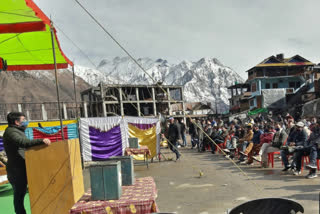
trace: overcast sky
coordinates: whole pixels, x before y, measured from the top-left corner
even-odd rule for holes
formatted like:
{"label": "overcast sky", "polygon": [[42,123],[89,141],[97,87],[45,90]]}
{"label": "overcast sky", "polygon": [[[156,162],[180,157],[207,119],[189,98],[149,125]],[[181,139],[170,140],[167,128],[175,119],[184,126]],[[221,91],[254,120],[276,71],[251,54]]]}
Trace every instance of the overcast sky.
{"label": "overcast sky", "polygon": [[[161,58],[166,59],[173,64],[185,60],[196,61],[203,57],[214,57],[219,59],[223,64],[232,68],[246,79],[246,70],[254,66],[267,57],[279,53],[284,53],[286,57],[298,54],[316,63],[320,63],[320,30],[319,25],[320,15],[319,11],[320,5],[320,0],[192,0],[79,0],[136,58],[142,57]],[[117,56],[126,56],[104,33],[77,4],[74,0],[33,0],[55,23],[67,35],[97,64],[104,58],[112,59]],[[71,60],[75,60],[75,64],[93,67],[80,52],[62,33],[58,31],[58,36],[63,50]]]}

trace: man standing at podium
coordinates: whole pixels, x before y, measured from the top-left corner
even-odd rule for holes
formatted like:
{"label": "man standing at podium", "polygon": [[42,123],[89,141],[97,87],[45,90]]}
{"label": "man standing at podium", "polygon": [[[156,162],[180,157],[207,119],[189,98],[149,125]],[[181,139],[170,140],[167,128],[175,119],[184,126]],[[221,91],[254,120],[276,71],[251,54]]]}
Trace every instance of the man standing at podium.
{"label": "man standing at podium", "polygon": [[31,140],[27,138],[24,132],[28,125],[28,121],[26,119],[24,114],[20,112],[12,112],[7,115],[8,126],[5,131],[3,137],[4,148],[7,155],[8,160],[6,168],[9,182],[12,186],[14,193],[14,209],[17,214],[25,214],[26,212],[24,206],[24,199],[27,189],[27,181],[26,168],[24,156],[24,152],[26,148],[37,145],[42,144],[50,145],[51,141],[48,139],[37,139]]}

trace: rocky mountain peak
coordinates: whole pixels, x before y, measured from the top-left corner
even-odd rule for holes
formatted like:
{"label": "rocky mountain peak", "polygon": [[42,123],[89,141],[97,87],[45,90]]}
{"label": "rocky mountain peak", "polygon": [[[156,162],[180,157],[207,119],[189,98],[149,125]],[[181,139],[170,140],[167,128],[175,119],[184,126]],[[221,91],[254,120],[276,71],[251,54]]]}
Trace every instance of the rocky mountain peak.
{"label": "rocky mountain peak", "polygon": [[221,109],[226,109],[229,103],[228,99],[230,96],[227,87],[237,82],[243,82],[243,79],[235,72],[230,68],[223,65],[218,59],[205,57],[195,62],[184,60],[177,64],[171,64],[166,60],[161,58],[154,60],[150,58],[139,58],[138,61],[152,78],[152,79],[147,75],[128,57],[115,57],[112,62],[107,60],[102,60],[97,70],[81,68],[76,72],[76,74],[92,85],[96,85],[101,81],[108,84],[114,83],[121,84],[154,84],[159,81],[167,85],[183,85],[184,87],[185,99],[190,102],[211,102],[213,107],[218,103]]}

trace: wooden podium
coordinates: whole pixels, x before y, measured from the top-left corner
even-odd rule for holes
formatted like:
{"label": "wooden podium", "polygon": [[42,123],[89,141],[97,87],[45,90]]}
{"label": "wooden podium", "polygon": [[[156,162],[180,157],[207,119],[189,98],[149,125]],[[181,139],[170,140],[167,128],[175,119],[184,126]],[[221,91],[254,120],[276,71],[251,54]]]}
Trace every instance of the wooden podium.
{"label": "wooden podium", "polygon": [[25,153],[30,202],[32,214],[54,214],[58,213],[64,214],[68,213],[71,208],[81,197],[84,193],[83,177],[81,163],[81,156],[80,152],[79,139],[73,139],[71,140],[66,140],[52,143],[50,146],[43,145],[30,148]]}

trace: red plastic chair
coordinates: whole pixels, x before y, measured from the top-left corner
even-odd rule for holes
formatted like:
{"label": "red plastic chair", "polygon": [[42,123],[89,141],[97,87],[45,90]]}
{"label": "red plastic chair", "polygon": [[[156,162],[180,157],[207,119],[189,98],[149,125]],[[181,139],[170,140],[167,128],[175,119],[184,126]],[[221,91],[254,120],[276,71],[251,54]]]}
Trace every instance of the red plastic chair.
{"label": "red plastic chair", "polygon": [[276,154],[280,155],[280,151],[275,151],[277,152],[272,152],[268,153],[268,166],[270,166],[270,162],[273,169],[274,167],[274,155]]}
{"label": "red plastic chair", "polygon": [[309,164],[310,160],[309,161],[309,156],[303,156],[301,160],[301,174],[303,172],[304,164],[304,160],[306,163],[306,165]]}
{"label": "red plastic chair", "polygon": [[208,143],[205,147],[205,151],[210,150],[210,145]]}
{"label": "red plastic chair", "polygon": [[[225,139],[224,143],[222,143],[220,147],[221,149],[225,149],[227,144],[227,141],[230,140],[231,140],[231,136],[228,135]],[[219,150],[219,153],[222,154],[222,152],[223,151]]]}
{"label": "red plastic chair", "polygon": [[[269,167],[271,162],[272,168],[274,168],[274,155],[276,154],[280,155],[280,151],[275,151],[277,152],[272,152],[268,153],[268,165]],[[288,137],[287,137],[285,141],[284,141],[282,145],[285,145],[287,141]],[[283,166],[283,161],[282,164]]]}
{"label": "red plastic chair", "polygon": [[[303,156],[302,158],[301,169],[301,173],[303,170],[303,166],[305,160],[306,164],[309,164],[310,162],[309,156]],[[319,172],[320,168],[320,159],[317,159],[317,169]]]}

